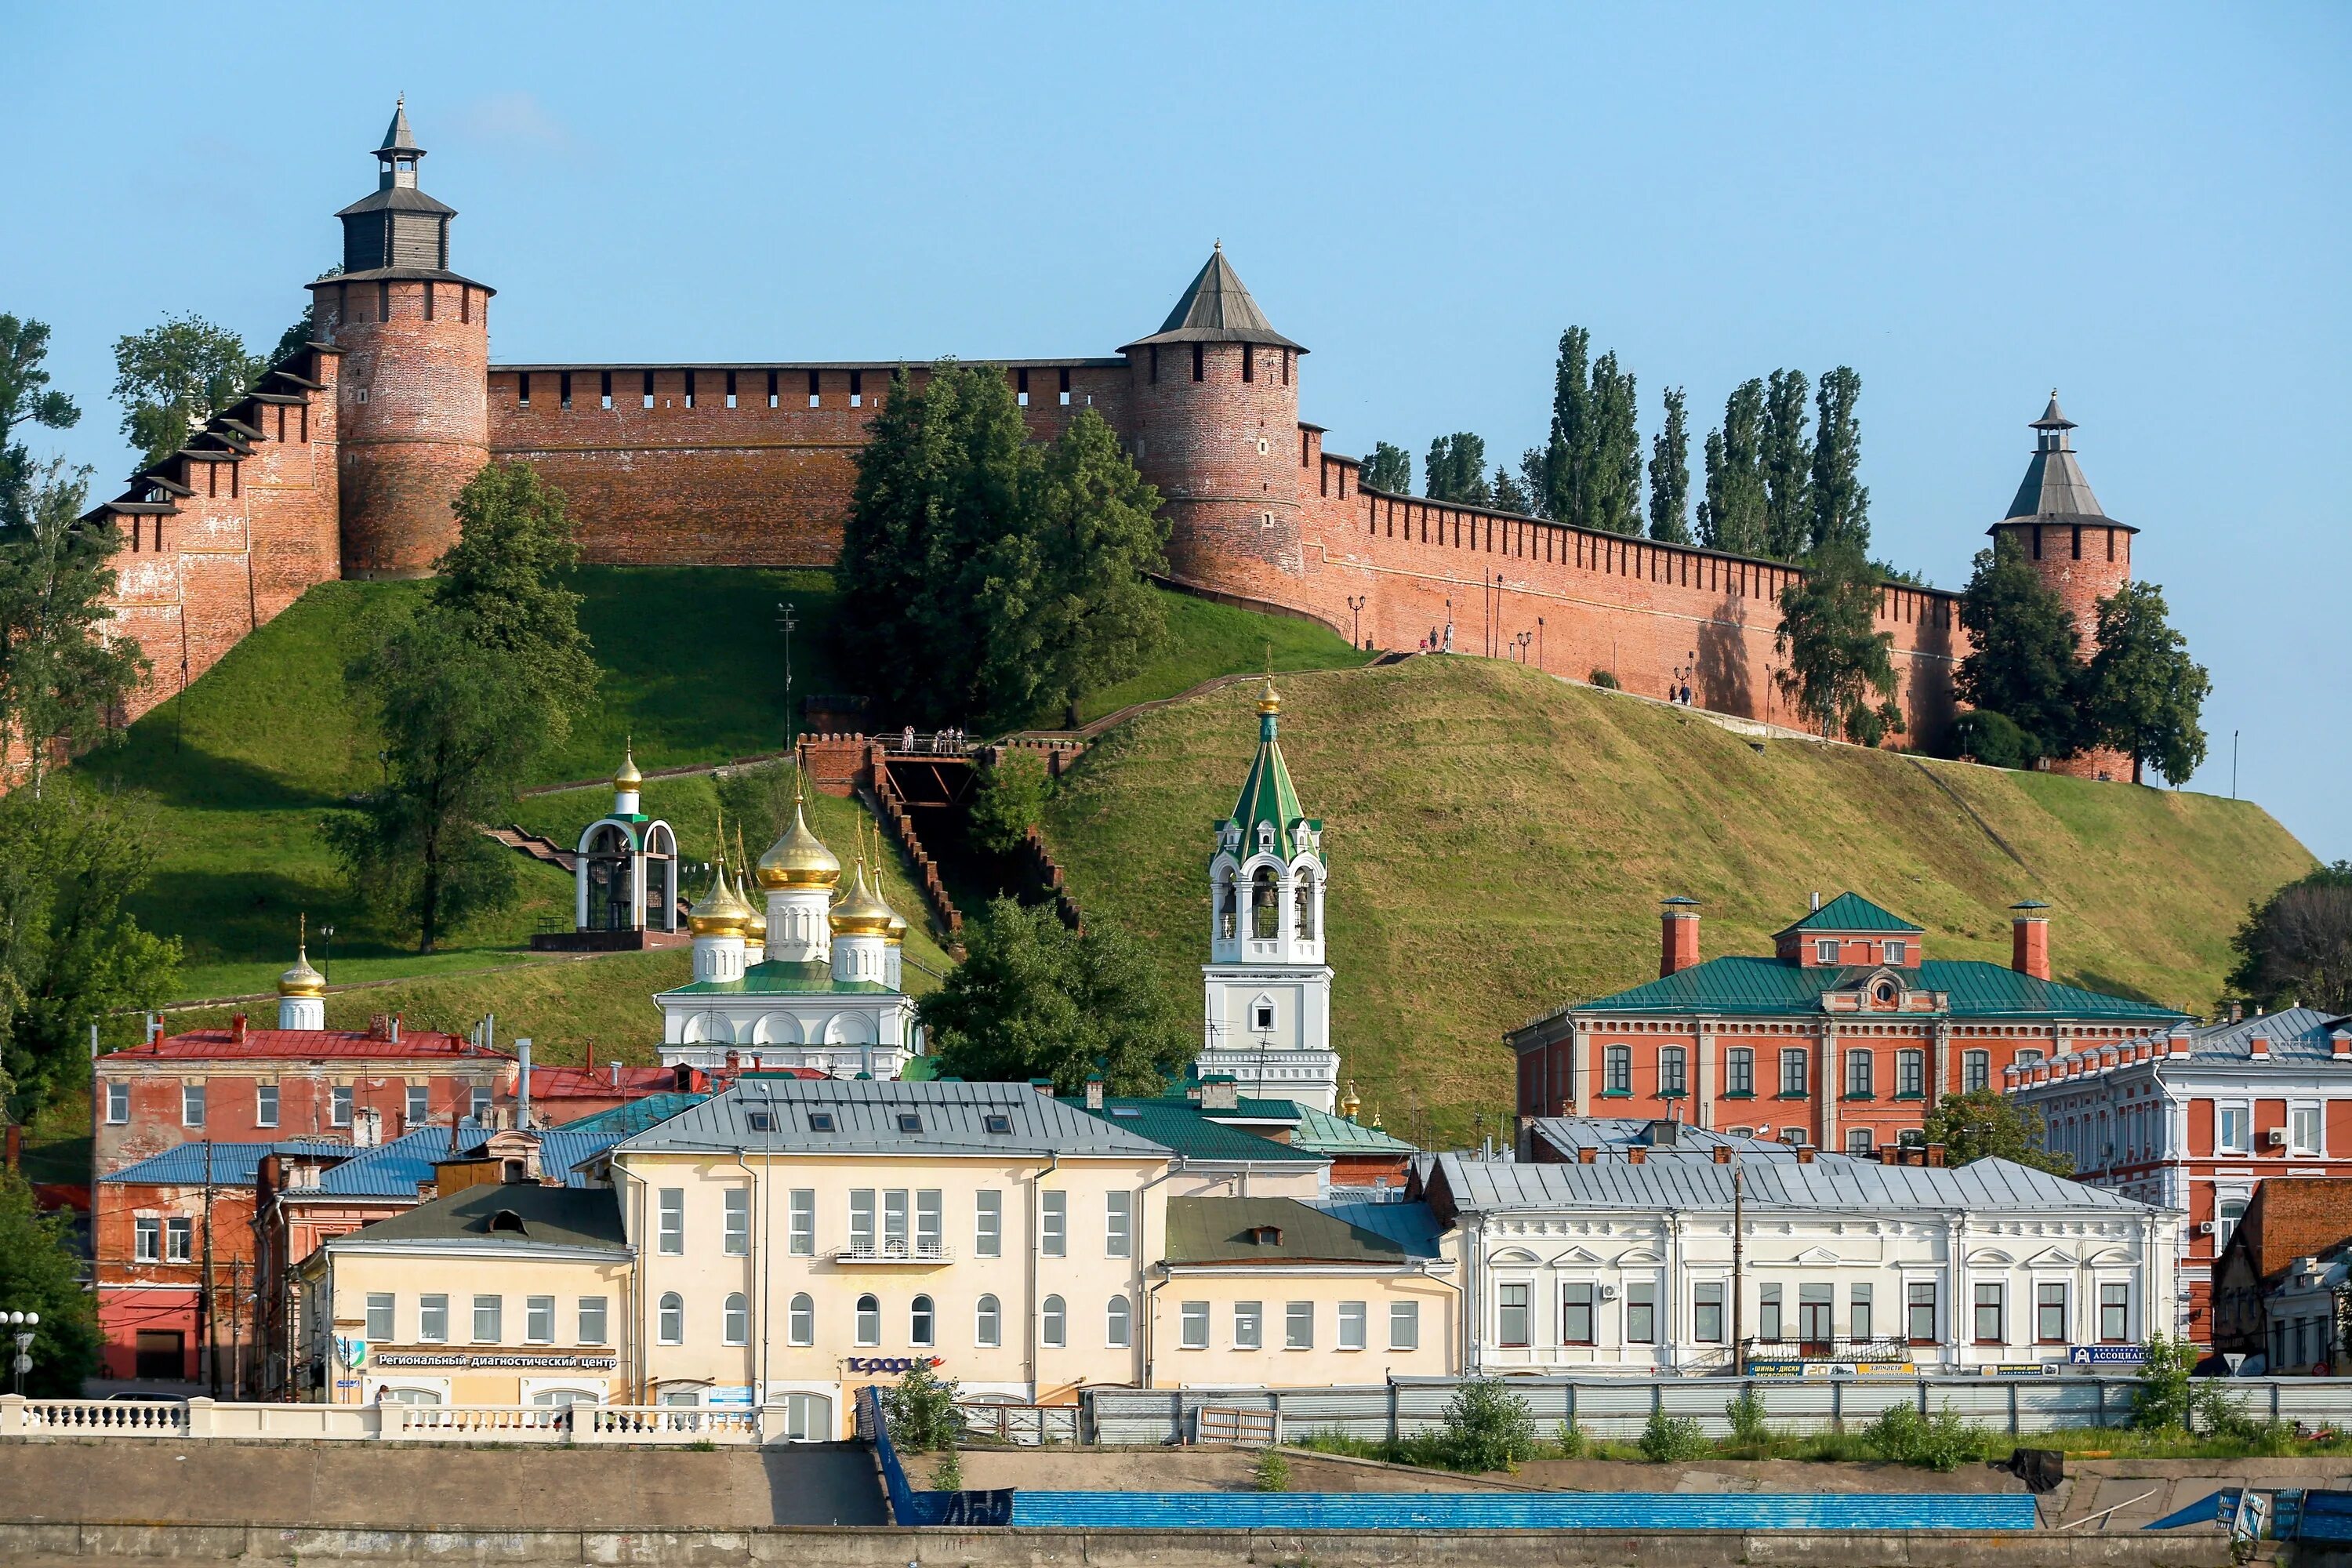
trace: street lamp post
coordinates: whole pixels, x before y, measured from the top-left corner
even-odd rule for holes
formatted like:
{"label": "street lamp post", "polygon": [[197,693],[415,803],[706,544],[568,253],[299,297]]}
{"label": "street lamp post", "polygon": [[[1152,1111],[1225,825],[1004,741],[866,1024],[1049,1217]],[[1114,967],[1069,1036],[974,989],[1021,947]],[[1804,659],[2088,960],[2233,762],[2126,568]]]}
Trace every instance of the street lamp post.
{"label": "street lamp post", "polygon": [[780,613],[779,624],[784,637],[784,715],[787,732],[793,731],[793,724],[792,700],[793,679],[792,658],[792,636],[797,626],[796,611],[791,601],[779,601],[777,607]]}
{"label": "street lamp post", "polygon": [[37,1311],[27,1312],[13,1310],[0,1316],[15,1331],[14,1341],[16,1351],[12,1364],[14,1378],[14,1392],[18,1397],[22,1397],[25,1374],[33,1367],[29,1352],[36,1337],[35,1331],[40,1321]]}
{"label": "street lamp post", "polygon": [[1351,612],[1351,640],[1360,647],[1362,643],[1360,636],[1360,611],[1368,602],[1368,595],[1349,595],[1346,602]]}
{"label": "street lamp post", "polygon": [[1543,617],[1539,616],[1537,619],[1537,666],[1540,670],[1547,668],[1544,657],[1543,634],[1545,622]]}
{"label": "street lamp post", "polygon": [[332,923],[324,923],[320,929],[324,946],[323,954],[324,980],[331,984],[331,943],[337,930]]}

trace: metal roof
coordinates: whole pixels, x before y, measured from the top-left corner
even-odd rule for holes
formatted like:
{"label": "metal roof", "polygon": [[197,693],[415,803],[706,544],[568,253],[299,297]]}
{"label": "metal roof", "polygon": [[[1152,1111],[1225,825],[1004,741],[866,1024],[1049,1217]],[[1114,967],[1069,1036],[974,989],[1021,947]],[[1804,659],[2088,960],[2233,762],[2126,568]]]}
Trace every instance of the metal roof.
{"label": "metal roof", "polygon": [[462,1242],[488,1248],[539,1246],[584,1247],[625,1252],[627,1242],[614,1190],[551,1187],[526,1182],[480,1184],[369,1224],[329,1244],[339,1250],[377,1243]]}
{"label": "metal roof", "polygon": [[1410,1154],[1415,1147],[1379,1128],[1367,1125],[1303,1104],[1299,1109],[1297,1128],[1291,1146],[1328,1154]]}
{"label": "metal roof", "polygon": [[[1342,1213],[1288,1198],[1190,1196],[1168,1200],[1166,1261],[1172,1264],[1285,1264],[1299,1262],[1335,1262],[1402,1266],[1417,1256],[1434,1256],[1433,1251],[1417,1254],[1395,1236],[1358,1224]],[[1363,1205],[1353,1208],[1426,1208],[1422,1205]]]}
{"label": "metal roof", "polygon": [[1777,934],[1803,931],[1859,931],[1919,933],[1925,929],[1851,891],[1844,891]]}
{"label": "metal roof", "polygon": [[[1712,959],[1670,976],[1559,1010],[1569,1014],[1626,1013],[1786,1016],[1820,1014],[1822,994],[1857,984],[1876,971],[1874,966],[1809,967],[1774,957],[1736,955]],[[2187,1016],[2159,1005],[2084,990],[1979,960],[1925,960],[1916,966],[1916,988],[1947,994],[1952,1017],[2126,1018],[2169,1024]],[[1914,1020],[1935,1015],[1905,1013],[1896,1016]]]}
{"label": "metal roof", "polygon": [[[1327,1163],[1327,1155],[1278,1142],[1245,1128],[1214,1119],[1220,1112],[1207,1111],[1189,1100],[1171,1098],[1108,1098],[1102,1110],[1087,1112],[1108,1121],[1120,1130],[1157,1143],[1192,1160],[1213,1163]],[[1084,1111],[1083,1096],[1065,1101]]]}
{"label": "metal roof", "polygon": [[348,1142],[301,1140],[272,1142],[197,1141],[178,1145],[100,1178],[102,1183],[190,1186],[204,1184],[207,1179],[206,1151],[210,1151],[210,1184],[216,1186],[252,1186],[257,1180],[258,1164],[271,1152],[329,1156],[348,1155],[355,1152]]}
{"label": "metal roof", "polygon": [[[761,1079],[745,1081],[621,1143],[614,1152],[722,1152],[928,1156],[1022,1154],[1166,1159],[1168,1147],[1025,1085],[981,1082]],[[753,1130],[746,1118],[753,1110],[773,1112],[772,1130]],[[811,1126],[812,1113],[830,1113],[832,1131]],[[991,1132],[986,1124],[990,1117],[1003,1117],[1007,1132]],[[917,1125],[902,1128],[901,1117],[913,1117]]]}
{"label": "metal roof", "polygon": [[2047,521],[2091,524],[2137,531],[2105,515],[2084,476],[2067,432],[2076,426],[2060,412],[2054,389],[2042,417],[2031,425],[2040,433],[2027,470],[2004,519],[2004,523]]}
{"label": "metal roof", "polygon": [[592,1135],[609,1134],[614,1141],[648,1129],[709,1099],[708,1094],[675,1091],[650,1094],[612,1109],[566,1122],[549,1131]]}
{"label": "metal roof", "polygon": [[[1653,1119],[1558,1116],[1535,1118],[1532,1131],[1554,1148],[1570,1154],[1586,1147],[1612,1152],[1641,1146],[1651,1159],[1686,1157],[1711,1161],[1716,1148],[1729,1147],[1745,1158],[1795,1158],[1796,1147],[1775,1139],[1736,1136],[1683,1122],[1673,1123],[1671,1141],[1658,1131],[1662,1124]],[[1843,1158],[1822,1150],[1818,1158]]]}
{"label": "metal roof", "polygon": [[1425,1202],[1334,1199],[1317,1202],[1314,1206],[1360,1229],[1374,1232],[1402,1246],[1410,1256],[1433,1259],[1442,1256],[1442,1228]]}
{"label": "metal roof", "polygon": [[1220,243],[1181,295],[1158,332],[1123,347],[1129,348],[1157,344],[1206,342],[1263,343],[1307,353],[1299,344],[1275,331],[1225,257]]}
{"label": "metal roof", "polygon": [[818,962],[791,962],[777,960],[749,966],[740,979],[719,982],[693,982],[660,994],[667,996],[840,994],[897,994],[892,987],[875,981],[836,981],[828,963]]}
{"label": "metal roof", "polygon": [[247,1028],[241,1037],[227,1029],[194,1030],[110,1052],[97,1058],[101,1066],[110,1061],[258,1059],[296,1061],[366,1059],[406,1062],[425,1059],[464,1058],[502,1064],[513,1062],[512,1056],[481,1047],[452,1033],[404,1028],[399,1041],[369,1031]]}
{"label": "metal roof", "polygon": [[[2141,1212],[2148,1207],[2111,1192],[1994,1158],[1956,1167],[1895,1165],[1817,1154],[1813,1161],[1773,1160],[1740,1165],[1748,1209],[1885,1211],[1891,1209]],[[1443,1181],[1459,1210],[1486,1212],[1570,1208],[1627,1208],[1718,1212],[1730,1210],[1734,1165],[1680,1159],[1545,1164],[1480,1161],[1446,1153],[1436,1158],[1433,1181]]]}
{"label": "metal roof", "polygon": [[2272,1058],[2334,1059],[2331,1035],[2340,1030],[2352,1032],[2352,1017],[2301,1006],[2214,1025],[2190,1032],[2189,1058],[2193,1061],[2251,1061],[2252,1039],[2264,1038]]}

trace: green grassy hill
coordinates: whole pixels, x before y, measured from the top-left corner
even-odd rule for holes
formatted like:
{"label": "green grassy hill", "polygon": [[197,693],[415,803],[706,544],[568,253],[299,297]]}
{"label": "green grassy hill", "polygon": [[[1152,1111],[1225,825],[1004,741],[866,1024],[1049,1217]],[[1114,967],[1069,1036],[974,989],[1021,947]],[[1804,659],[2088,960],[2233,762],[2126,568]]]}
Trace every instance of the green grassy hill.
{"label": "green grassy hill", "polygon": [[[2052,903],[2053,967],[2061,979],[2209,1010],[2228,963],[2227,942],[2251,899],[2310,868],[2313,857],[2252,804],[1791,742],[1762,746],[1675,708],[1564,684],[1505,662],[1419,658],[1390,668],[1286,678],[1282,735],[1306,809],[1327,821],[1336,1045],[1364,1094],[1398,1131],[1455,1139],[1512,1103],[1512,1067],[1499,1036],[1549,1008],[1655,977],[1657,899],[1679,892],[1703,900],[1705,955],[1769,951],[1769,934],[1806,910],[1809,892],[1853,889],[1920,923],[1936,955],[2009,961],[2006,905],[2030,896]],[[1122,724],[1087,754],[1052,805],[1048,837],[1083,908],[1116,920],[1148,941],[1177,997],[1196,998],[1206,944],[1209,825],[1230,810],[1255,742],[1254,688],[1243,683]],[[2020,853],[2020,866],[1959,808],[1955,795]]]}

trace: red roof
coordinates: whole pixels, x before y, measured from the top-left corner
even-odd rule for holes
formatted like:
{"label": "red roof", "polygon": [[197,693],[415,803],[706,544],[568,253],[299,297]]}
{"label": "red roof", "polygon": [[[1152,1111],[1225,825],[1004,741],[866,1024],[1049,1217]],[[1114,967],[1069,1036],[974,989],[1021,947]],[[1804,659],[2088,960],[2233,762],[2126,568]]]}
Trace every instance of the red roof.
{"label": "red roof", "polygon": [[655,1093],[673,1091],[680,1088],[677,1068],[665,1067],[621,1067],[616,1080],[611,1068],[604,1069],[534,1065],[531,1074],[531,1093],[534,1100],[572,1099],[600,1100],[641,1098]]}
{"label": "red roof", "polygon": [[292,1030],[247,1028],[240,1033],[228,1029],[194,1030],[110,1053],[104,1059],[163,1060],[240,1059],[311,1060],[325,1059],[424,1060],[457,1059],[505,1062],[514,1059],[507,1054],[479,1047],[461,1037],[438,1031],[403,1029],[397,1041],[373,1030]]}

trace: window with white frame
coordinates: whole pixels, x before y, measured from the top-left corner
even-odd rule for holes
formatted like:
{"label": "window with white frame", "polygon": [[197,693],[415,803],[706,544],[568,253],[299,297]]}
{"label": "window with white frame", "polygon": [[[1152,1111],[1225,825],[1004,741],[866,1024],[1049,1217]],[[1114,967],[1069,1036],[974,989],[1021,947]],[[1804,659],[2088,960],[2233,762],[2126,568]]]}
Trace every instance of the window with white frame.
{"label": "window with white frame", "polygon": [[134,1262],[152,1263],[161,1261],[162,1220],[160,1216],[140,1216],[134,1220]]}
{"label": "window with white frame", "polygon": [[657,1192],[657,1253],[664,1256],[680,1256],[684,1255],[685,1207],[685,1191],[678,1188],[664,1188]]}
{"label": "window with white frame", "polygon": [[194,1222],[191,1217],[170,1217],[165,1222],[165,1261],[184,1263],[194,1261]]}
{"label": "window with white frame", "polygon": [[478,1343],[498,1343],[503,1341],[503,1300],[501,1296],[491,1294],[477,1294],[472,1299],[472,1341]]}
{"label": "window with white frame", "polygon": [[471,1120],[478,1126],[487,1126],[489,1117],[493,1095],[491,1088],[488,1085],[477,1084],[470,1089],[468,1114]]}
{"label": "window with white frame", "polygon": [[788,1306],[787,1336],[789,1344],[804,1347],[813,1344],[814,1310],[813,1298],[805,1293],[797,1293],[792,1297]]}
{"label": "window with white frame", "polygon": [[929,1294],[917,1294],[910,1304],[908,1344],[927,1349],[934,1344],[936,1336],[936,1310],[933,1299]]}
{"label": "window with white frame", "polygon": [[1337,1347],[1343,1351],[1360,1351],[1366,1348],[1367,1307],[1363,1301],[1343,1301],[1339,1304],[1337,1322]]}
{"label": "window with white frame", "polygon": [[1234,1345],[1236,1350],[1255,1351],[1264,1347],[1264,1305],[1262,1301],[1245,1300],[1234,1303]]}
{"label": "window with white frame", "polygon": [[1389,1350],[1392,1352],[1417,1351],[1419,1343],[1419,1303],[1409,1300],[1391,1302]]}
{"label": "window with white frame", "polygon": [[1067,1192],[1060,1190],[1049,1190],[1040,1193],[1040,1254],[1047,1258],[1062,1258],[1067,1256]]}
{"label": "window with white frame", "polygon": [[1132,1330],[1131,1307],[1129,1298],[1123,1294],[1115,1294],[1106,1305],[1106,1343],[1108,1348],[1125,1349],[1130,1345]]}
{"label": "window with white frame", "polygon": [[1625,1322],[1624,1338],[1628,1343],[1651,1344],[1655,1342],[1655,1310],[1656,1286],[1654,1281],[1629,1283],[1625,1288]]}
{"label": "window with white frame", "polygon": [[426,1083],[411,1083],[404,1087],[404,1124],[411,1131],[424,1127],[429,1121],[429,1087]]}
{"label": "window with white frame", "polygon": [[352,1085],[332,1085],[330,1089],[330,1124],[337,1128],[350,1127],[353,1121],[355,1100],[355,1087]]}
{"label": "window with white frame", "polygon": [[365,1314],[365,1334],[372,1343],[380,1344],[392,1342],[396,1337],[396,1297],[392,1292],[371,1292],[366,1295]]}
{"label": "window with white frame", "polygon": [[1661,1049],[1659,1056],[1660,1092],[1662,1096],[1680,1096],[1687,1094],[1687,1050],[1680,1047],[1665,1047]]}
{"label": "window with white frame", "polygon": [[1896,1090],[1898,1097],[1912,1099],[1924,1098],[1926,1058],[1924,1050],[1906,1047],[1896,1052],[1897,1079]]}
{"label": "window with white frame", "polygon": [[449,1297],[446,1294],[435,1293],[419,1296],[419,1342],[435,1343],[446,1342],[449,1337]]}
{"label": "window with white frame", "polygon": [[526,1298],[525,1342],[537,1344],[551,1344],[555,1338],[556,1298],[551,1295],[532,1295]]}
{"label": "window with white frame", "polygon": [[200,1129],[205,1122],[205,1085],[201,1082],[188,1082],[182,1085],[183,1126]]}
{"label": "window with white frame", "polygon": [[2039,1048],[2029,1047],[2018,1049],[2012,1057],[2013,1065],[2025,1069],[2044,1061],[2045,1052]]}
{"label": "window with white frame", "polygon": [[2324,1123],[2323,1108],[2318,1102],[2296,1102],[2290,1105],[2288,1115],[2288,1146],[2290,1153],[2299,1155],[2318,1155],[2324,1153]]}
{"label": "window with white frame", "polygon": [[944,1255],[943,1191],[937,1189],[918,1189],[915,1194],[915,1241],[918,1257],[939,1258]]}
{"label": "window with white frame", "polygon": [[601,1345],[607,1342],[608,1328],[608,1299],[603,1296],[579,1297],[577,1304],[577,1342],[583,1345]]}
{"label": "window with white frame", "polygon": [[975,1310],[974,1342],[979,1348],[996,1348],[1002,1343],[1002,1309],[999,1298],[992,1294],[983,1294],[978,1300]]}
{"label": "window with white frame", "polygon": [[1180,1308],[1180,1343],[1181,1349],[1204,1351],[1209,1348],[1210,1328],[1210,1303],[1206,1301],[1183,1301]]}
{"label": "window with white frame", "polygon": [[258,1128],[273,1129],[278,1126],[279,1115],[279,1087],[274,1083],[257,1083],[256,1088],[256,1106],[255,1125]]}
{"label": "window with white frame", "polygon": [[982,1258],[997,1258],[1002,1256],[1003,1234],[1003,1193],[997,1190],[983,1189],[975,1194],[975,1256]]}
{"label": "window with white frame", "polygon": [[1064,1298],[1058,1295],[1049,1295],[1044,1299],[1041,1309],[1040,1343],[1046,1348],[1063,1348],[1066,1343],[1066,1307]]}
{"label": "window with white frame", "polygon": [[1835,964],[1840,961],[1841,944],[1835,938],[1816,939],[1815,945],[1815,962],[1821,964]]}
{"label": "window with white frame", "polygon": [[106,1121],[112,1125],[127,1124],[130,1120],[131,1087],[128,1081],[117,1079],[106,1084]]}
{"label": "window with white frame", "polygon": [[1984,1049],[1970,1049],[1963,1051],[1961,1060],[1961,1077],[1963,1092],[1974,1093],[1988,1089],[1990,1085],[1990,1052]]}
{"label": "window with white frame", "polygon": [[1851,1099],[1872,1098],[1874,1093],[1874,1056],[1869,1049],[1851,1048],[1844,1053],[1845,1073],[1845,1097]]}
{"label": "window with white frame", "polygon": [[849,1242],[852,1257],[877,1257],[877,1194],[873,1189],[854,1189],[849,1194]]}
{"label": "window with white frame", "polygon": [[1887,940],[1881,943],[1882,962],[1889,965],[1905,965],[1908,961],[1908,942],[1902,940]]}
{"label": "window with white frame", "polygon": [[879,1345],[881,1315],[878,1298],[871,1293],[860,1295],[856,1300],[855,1309],[855,1341],[861,1348]]}
{"label": "window with white frame", "polygon": [[1289,1301],[1285,1306],[1285,1349],[1289,1350],[1311,1350],[1314,1345],[1314,1304],[1310,1301]]}
{"label": "window with white frame", "polygon": [[791,1189],[788,1199],[788,1255],[797,1257],[814,1256],[816,1211],[815,1192],[812,1189]]}
{"label": "window with white frame", "polygon": [[2222,1198],[2217,1205],[2214,1225],[2214,1252],[2217,1257],[2228,1245],[2231,1237],[2242,1219],[2248,1205],[2246,1198]]}
{"label": "window with white frame", "polygon": [[1802,1098],[1808,1093],[1808,1050],[1803,1047],[1789,1047],[1780,1051],[1780,1094],[1785,1098]]}
{"label": "window with white frame", "polygon": [[1622,1045],[1612,1045],[1604,1048],[1604,1079],[1603,1093],[1607,1095],[1630,1095],[1632,1089],[1631,1047]]}
{"label": "window with white frame", "polygon": [[1112,1258],[1127,1258],[1132,1255],[1132,1193],[1126,1190],[1114,1190],[1106,1194],[1106,1257]]}
{"label": "window with white frame", "polygon": [[751,1192],[748,1187],[731,1186],[722,1190],[722,1251],[725,1256],[748,1257],[751,1249]]}
{"label": "window with white frame", "polygon": [[684,1336],[685,1312],[682,1294],[669,1291],[659,1298],[656,1312],[656,1342],[667,1345],[682,1344]]}
{"label": "window with white frame", "polygon": [[2252,1153],[2252,1117],[2250,1105],[2243,1102],[2221,1102],[2216,1105],[2216,1151],[2221,1153],[2243,1154]]}

